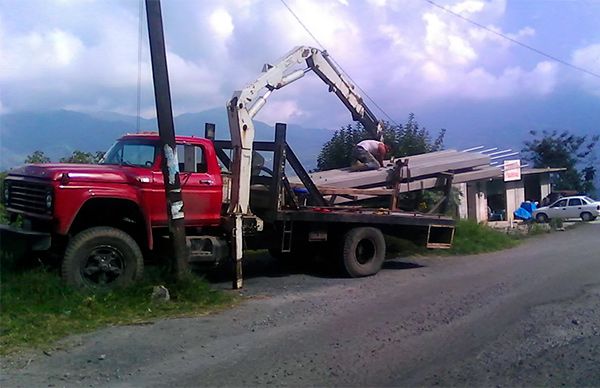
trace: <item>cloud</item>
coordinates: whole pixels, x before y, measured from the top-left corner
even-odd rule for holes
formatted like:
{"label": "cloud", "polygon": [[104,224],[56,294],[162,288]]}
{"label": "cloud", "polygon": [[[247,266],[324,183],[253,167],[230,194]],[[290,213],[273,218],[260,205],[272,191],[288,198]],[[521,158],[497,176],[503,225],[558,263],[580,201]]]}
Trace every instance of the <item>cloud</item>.
{"label": "cloud", "polygon": [[[597,43],[575,50],[572,55],[572,63],[576,66],[596,74],[600,74],[600,43]],[[587,74],[583,72],[577,72],[577,78],[578,82],[583,89],[597,96],[600,96],[600,79],[590,74]]]}
{"label": "cloud", "polygon": [[297,101],[283,99],[285,100],[277,100],[269,102],[257,115],[255,118],[266,123],[273,125],[277,122],[300,122],[308,115],[300,107]]}
{"label": "cloud", "polygon": [[209,21],[211,27],[215,33],[219,38],[223,39],[227,38],[231,36],[234,30],[233,20],[231,16],[225,9],[219,8],[212,12],[210,16]]}
{"label": "cloud", "polygon": [[[399,118],[434,99],[496,99],[527,95],[537,96],[551,94],[561,82],[568,82],[557,65],[529,54],[525,61],[522,49],[492,33],[482,30],[426,3],[397,0],[371,0],[364,2],[337,0],[289,0],[288,4],[309,30],[361,87],[387,111]],[[4,111],[69,108],[81,110],[106,110],[136,114],[138,74],[138,3],[115,0],[80,2],[31,0],[27,2],[14,2],[0,10],[0,86]],[[200,2],[162,2],[173,104],[176,113],[198,111],[224,105],[232,93],[257,77],[264,63],[272,62],[297,45],[319,45],[281,3],[255,0],[228,2],[208,0]],[[320,80],[311,75],[272,95],[260,118],[270,122],[289,120],[309,120],[312,126],[337,125],[339,118],[348,122],[348,114]],[[516,22],[508,16],[506,1],[440,0],[448,9],[475,20],[498,32],[526,42],[543,34],[530,21]],[[142,111],[152,115],[154,98],[145,23],[143,19],[141,80]],[[573,61],[590,68],[598,57],[597,46],[592,45],[573,52]],[[600,87],[588,78],[580,78],[580,87],[598,94]]]}

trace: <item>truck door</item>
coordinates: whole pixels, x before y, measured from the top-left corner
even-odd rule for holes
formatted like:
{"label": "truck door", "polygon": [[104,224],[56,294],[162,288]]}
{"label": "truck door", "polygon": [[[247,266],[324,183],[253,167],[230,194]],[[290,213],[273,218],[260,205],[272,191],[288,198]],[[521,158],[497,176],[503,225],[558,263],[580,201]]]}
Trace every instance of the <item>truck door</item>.
{"label": "truck door", "polygon": [[180,177],[184,203],[184,209],[186,224],[203,225],[213,224],[219,220],[222,200],[222,187],[214,175],[209,173],[205,155],[205,151],[202,145],[192,144],[177,144],[177,150],[179,163]]}

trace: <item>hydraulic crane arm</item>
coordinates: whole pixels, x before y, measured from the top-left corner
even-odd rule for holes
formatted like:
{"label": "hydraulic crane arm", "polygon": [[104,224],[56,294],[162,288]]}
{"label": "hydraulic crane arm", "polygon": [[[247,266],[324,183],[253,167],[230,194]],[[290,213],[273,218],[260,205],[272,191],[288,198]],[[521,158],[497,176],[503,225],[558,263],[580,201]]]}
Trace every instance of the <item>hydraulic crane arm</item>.
{"label": "hydraulic crane arm", "polygon": [[[229,214],[249,214],[249,191],[251,170],[252,146],[254,139],[254,128],[252,119],[265,104],[267,99],[272,92],[285,86],[301,78],[308,72],[312,70],[328,85],[330,92],[334,92],[350,112],[354,120],[359,122],[371,133],[374,138],[380,138],[382,131],[381,123],[365,104],[362,98],[356,91],[354,85],[347,80],[336,67],[328,56],[327,52],[314,48],[305,46],[300,46],[293,49],[273,65],[266,64],[261,75],[252,83],[242,90],[235,92],[227,107],[234,157],[232,169],[232,189],[231,202],[229,210]],[[304,63],[308,66],[305,68],[295,69]]]}

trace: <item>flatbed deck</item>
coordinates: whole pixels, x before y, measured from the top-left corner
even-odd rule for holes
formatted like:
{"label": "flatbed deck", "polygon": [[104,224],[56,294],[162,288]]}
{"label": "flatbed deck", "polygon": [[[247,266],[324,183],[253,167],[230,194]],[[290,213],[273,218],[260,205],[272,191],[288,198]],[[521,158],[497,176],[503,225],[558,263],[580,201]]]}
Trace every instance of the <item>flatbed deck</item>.
{"label": "flatbed deck", "polygon": [[275,218],[278,221],[298,221],[328,223],[365,223],[379,225],[399,225],[426,226],[434,224],[440,226],[453,226],[455,222],[451,217],[440,215],[426,214],[415,212],[391,211],[388,209],[348,208],[328,207],[309,207],[304,209],[292,210],[279,210]]}

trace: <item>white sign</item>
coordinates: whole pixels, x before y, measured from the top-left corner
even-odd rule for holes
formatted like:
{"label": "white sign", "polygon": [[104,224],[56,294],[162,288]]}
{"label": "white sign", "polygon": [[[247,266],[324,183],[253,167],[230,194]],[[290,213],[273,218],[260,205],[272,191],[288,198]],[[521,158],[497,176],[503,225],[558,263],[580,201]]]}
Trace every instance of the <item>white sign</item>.
{"label": "white sign", "polygon": [[516,181],[521,180],[521,169],[520,160],[504,160],[504,182],[512,181]]}

